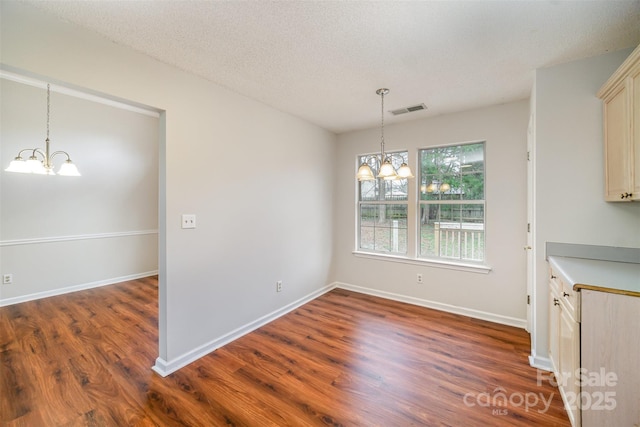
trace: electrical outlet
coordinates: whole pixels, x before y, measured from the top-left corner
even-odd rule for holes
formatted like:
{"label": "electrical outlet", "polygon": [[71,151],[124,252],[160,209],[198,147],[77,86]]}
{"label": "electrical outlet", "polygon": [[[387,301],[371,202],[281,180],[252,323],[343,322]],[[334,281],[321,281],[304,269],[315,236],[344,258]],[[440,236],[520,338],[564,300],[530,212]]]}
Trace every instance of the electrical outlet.
{"label": "electrical outlet", "polygon": [[417,274],[417,279],[416,279],[418,284],[422,284],[423,282],[423,275],[420,273]]}
{"label": "electrical outlet", "polygon": [[282,290],[282,281],[277,281],[276,284],[276,290],[277,292],[281,292]]}
{"label": "electrical outlet", "polygon": [[196,228],[196,215],[194,214],[183,214],[181,224],[183,229],[191,229]]}
{"label": "electrical outlet", "polygon": [[2,283],[6,285],[8,284],[12,284],[13,282],[13,278],[12,274],[4,274]]}

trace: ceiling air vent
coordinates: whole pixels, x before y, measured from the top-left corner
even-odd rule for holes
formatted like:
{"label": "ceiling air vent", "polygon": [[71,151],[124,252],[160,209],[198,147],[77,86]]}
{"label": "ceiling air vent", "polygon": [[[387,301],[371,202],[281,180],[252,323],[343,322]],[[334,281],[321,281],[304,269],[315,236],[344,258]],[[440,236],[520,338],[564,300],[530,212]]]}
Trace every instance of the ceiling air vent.
{"label": "ceiling air vent", "polygon": [[398,115],[427,109],[426,105],[423,103],[421,104],[389,111],[394,115]]}

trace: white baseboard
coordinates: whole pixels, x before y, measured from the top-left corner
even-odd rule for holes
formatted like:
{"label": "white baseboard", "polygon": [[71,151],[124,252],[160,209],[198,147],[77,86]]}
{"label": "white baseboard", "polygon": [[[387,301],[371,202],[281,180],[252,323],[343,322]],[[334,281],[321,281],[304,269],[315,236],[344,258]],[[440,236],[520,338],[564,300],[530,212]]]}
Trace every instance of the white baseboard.
{"label": "white baseboard", "polygon": [[418,298],[359,286],[337,282],[332,285],[339,288],[370,295],[420,306],[479,319],[524,329],[526,328],[526,319],[521,319],[467,308]]}
{"label": "white baseboard", "polygon": [[29,301],[80,291],[104,286],[151,276],[159,274],[157,269],[153,271],[151,271],[97,281],[63,288],[35,293],[22,296],[3,299],[0,299],[0,307],[6,306]]}
{"label": "white baseboard", "polygon": [[518,319],[500,315],[421,299],[338,282],[334,282],[288,305],[224,335],[170,361],[165,360],[159,357],[152,368],[155,372],[164,377],[229,343],[254,330],[294,310],[304,304],[335,288],[339,288],[383,298],[407,303],[452,313],[517,327],[524,329],[526,325],[526,319]]}
{"label": "white baseboard", "polygon": [[541,357],[534,354],[530,354],[532,355],[529,355],[529,360],[530,366],[534,367],[538,369],[550,372],[554,369],[552,369],[551,360],[547,357]]}
{"label": "white baseboard", "polygon": [[325,293],[330,291],[335,288],[335,285],[331,284],[313,292],[287,305],[228,333],[178,357],[168,361],[158,357],[155,364],[151,369],[163,377],[168,375],[225,345],[292,311]]}

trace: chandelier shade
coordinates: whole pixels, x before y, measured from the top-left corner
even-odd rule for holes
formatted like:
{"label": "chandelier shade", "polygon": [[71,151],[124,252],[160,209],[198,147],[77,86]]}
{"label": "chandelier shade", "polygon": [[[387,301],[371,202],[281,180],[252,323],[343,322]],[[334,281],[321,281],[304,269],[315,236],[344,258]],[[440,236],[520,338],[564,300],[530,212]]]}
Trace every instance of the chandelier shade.
{"label": "chandelier shade", "polygon": [[389,157],[387,157],[382,164],[379,171],[378,178],[382,178],[388,180],[396,179],[398,176],[397,172],[393,166]]}
{"label": "chandelier shade", "polygon": [[376,178],[375,177],[371,168],[366,162],[363,162],[360,166],[357,173],[357,179],[360,181],[373,180]]}
{"label": "chandelier shade", "polygon": [[58,174],[64,176],[81,176],[75,164],[69,159],[64,162],[61,166],[59,170]]}
{"label": "chandelier shade", "polygon": [[9,172],[26,173],[30,173],[30,167],[28,164],[28,162],[23,160],[22,157],[18,156],[13,160],[11,161],[9,165],[9,166],[4,170]]}
{"label": "chandelier shade", "polygon": [[404,161],[398,169],[397,172],[398,177],[402,179],[410,178],[414,178],[414,176],[410,168]]}

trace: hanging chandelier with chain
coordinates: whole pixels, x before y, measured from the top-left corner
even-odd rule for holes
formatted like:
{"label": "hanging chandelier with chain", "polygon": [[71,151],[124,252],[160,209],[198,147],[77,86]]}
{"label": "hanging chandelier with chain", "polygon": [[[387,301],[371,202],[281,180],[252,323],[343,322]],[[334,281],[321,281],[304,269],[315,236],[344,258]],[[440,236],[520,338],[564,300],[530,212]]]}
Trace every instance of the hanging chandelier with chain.
{"label": "hanging chandelier with chain", "polygon": [[[394,153],[385,153],[384,126],[384,97],[389,93],[389,89],[385,88],[380,88],[376,92],[381,98],[381,131],[380,154],[366,156],[359,167],[356,176],[359,181],[374,180],[377,178],[381,178],[385,180],[389,180],[413,178],[414,176],[410,168],[403,159],[400,167],[396,170],[393,165],[391,160]],[[374,175],[370,162],[374,162],[374,166],[380,165],[378,175]]]}
{"label": "hanging chandelier with chain", "polygon": [[[5,170],[8,172],[29,173],[33,174],[56,175],[53,169],[53,158],[62,154],[66,156],[66,160],[61,166],[57,174],[64,176],[81,176],[77,168],[66,151],[60,151],[50,152],[50,141],[49,137],[50,119],[50,85],[47,83],[47,104],[46,133],[45,146],[44,150],[37,148],[28,148],[20,150],[18,154]],[[21,155],[26,152],[31,152],[29,158],[25,160]]]}

